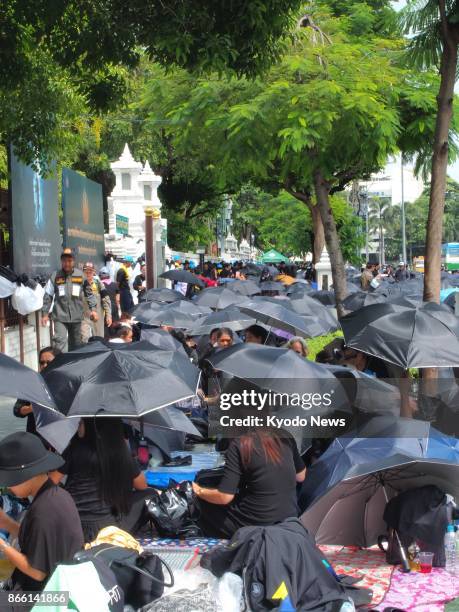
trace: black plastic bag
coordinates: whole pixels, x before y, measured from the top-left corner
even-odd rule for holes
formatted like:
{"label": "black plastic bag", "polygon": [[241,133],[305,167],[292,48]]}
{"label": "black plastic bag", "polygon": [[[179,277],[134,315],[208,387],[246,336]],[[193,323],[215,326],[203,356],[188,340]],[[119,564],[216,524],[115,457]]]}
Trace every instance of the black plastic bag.
{"label": "black plastic bag", "polygon": [[194,521],[194,508],[191,503],[192,495],[191,483],[184,482],[179,485],[170,484],[168,488],[160,493],[156,493],[150,496],[146,501],[146,505],[149,516],[161,537],[173,537],[182,536],[195,537],[199,535],[200,531]]}

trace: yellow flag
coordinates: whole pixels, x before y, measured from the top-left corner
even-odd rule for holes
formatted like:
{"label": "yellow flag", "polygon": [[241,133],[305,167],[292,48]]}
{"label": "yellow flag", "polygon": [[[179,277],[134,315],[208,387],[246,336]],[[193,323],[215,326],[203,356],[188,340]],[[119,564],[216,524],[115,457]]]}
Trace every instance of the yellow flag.
{"label": "yellow flag", "polygon": [[270,599],[275,600],[284,600],[288,595],[288,591],[286,585],[284,581],[282,581],[282,582]]}

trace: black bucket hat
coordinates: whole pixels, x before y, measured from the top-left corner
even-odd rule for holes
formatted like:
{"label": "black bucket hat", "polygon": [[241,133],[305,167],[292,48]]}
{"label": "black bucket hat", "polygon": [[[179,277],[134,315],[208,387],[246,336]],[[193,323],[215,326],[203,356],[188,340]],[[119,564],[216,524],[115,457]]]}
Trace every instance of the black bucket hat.
{"label": "black bucket hat", "polygon": [[10,487],[23,483],[37,475],[46,473],[57,469],[63,465],[64,461],[60,455],[47,451],[40,439],[36,435],[25,432],[16,432],[6,437],[0,441],[0,486]]}

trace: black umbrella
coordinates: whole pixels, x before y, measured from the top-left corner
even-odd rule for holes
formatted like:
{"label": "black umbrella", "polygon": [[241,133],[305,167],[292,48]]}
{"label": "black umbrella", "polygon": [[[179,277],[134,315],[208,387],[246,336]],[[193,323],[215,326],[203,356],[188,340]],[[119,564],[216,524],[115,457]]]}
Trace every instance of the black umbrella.
{"label": "black umbrella", "polygon": [[346,315],[340,321],[344,334],[346,345],[404,368],[447,367],[456,366],[459,362],[459,321],[447,306],[430,303],[426,303],[418,307],[407,307],[388,303],[371,305]]}
{"label": "black umbrella", "polygon": [[212,313],[200,319],[196,322],[195,326],[188,330],[190,335],[197,336],[208,334],[214,329],[220,327],[227,327],[235,331],[239,331],[247,328],[255,323],[254,319],[243,313],[235,306],[230,306],[217,312]]}
{"label": "black umbrella", "polygon": [[246,296],[228,289],[225,285],[224,287],[215,287],[206,289],[202,291],[193,299],[193,303],[201,306],[205,306],[219,310],[231,305],[237,304],[246,301]]}
{"label": "black umbrella", "polygon": [[294,294],[290,296],[290,307],[297,313],[304,316],[310,316],[315,317],[322,322],[323,326],[328,328],[329,331],[338,329],[338,325],[337,318],[333,310],[328,308],[312,298],[307,294]]}
{"label": "black umbrella", "polygon": [[240,310],[248,314],[259,322],[263,323],[270,327],[281,329],[298,336],[307,337],[313,337],[316,335],[322,335],[322,331],[317,332],[321,324],[311,317],[308,319],[297,314],[289,308],[282,305],[282,300],[270,301],[261,299],[259,300],[253,300],[239,305]]}
{"label": "black umbrella", "polygon": [[335,306],[336,302],[334,291],[328,290],[319,290],[317,291],[313,291],[309,293],[310,297],[317,300],[321,303],[326,306]]}
{"label": "black umbrella", "polygon": [[0,352],[0,395],[17,399],[19,398],[25,400],[56,410],[57,409],[49,390],[41,375],[4,354]]}
{"label": "black umbrella", "polygon": [[159,328],[155,328],[144,326],[141,329],[140,339],[147,341],[157,348],[168,350],[177,350],[186,354],[182,344],[167,331]]}
{"label": "black umbrella", "polygon": [[146,425],[182,432],[198,437],[202,437],[200,433],[192,422],[183,411],[172,406],[168,406],[149,413],[142,418],[142,422]]}
{"label": "black umbrella", "polygon": [[217,352],[212,353],[206,358],[216,370],[222,371],[233,376],[253,383],[259,387],[281,393],[333,393],[333,403],[328,407],[321,407],[322,411],[328,412],[348,406],[348,399],[340,382],[327,367],[303,358],[293,351],[288,349],[250,343],[245,343]]}
{"label": "black umbrella", "polygon": [[137,321],[149,325],[168,325],[179,328],[186,328],[194,324],[195,320],[207,312],[211,309],[206,310],[190,302],[184,301],[182,302],[177,302],[162,305],[155,302],[144,302],[135,307],[133,314]]}
{"label": "black umbrella", "polygon": [[178,269],[170,270],[165,272],[160,275],[160,278],[162,278],[178,282],[181,282],[201,287],[205,287],[205,283],[195,275],[190,272],[186,270]]}
{"label": "black umbrella", "polygon": [[384,294],[380,293],[369,292],[358,290],[360,291],[351,293],[343,300],[343,304],[344,308],[348,311],[354,311],[364,307],[373,304],[386,302],[387,298]]}
{"label": "black umbrella", "polygon": [[145,295],[145,301],[149,301],[163,303],[172,303],[177,301],[181,301],[187,299],[179,292],[171,289],[165,288],[154,288],[147,291]]}
{"label": "black umbrella", "polygon": [[260,293],[260,289],[259,285],[254,282],[250,280],[238,280],[228,283],[227,288],[231,290],[241,294],[245,296],[251,296]]}
{"label": "black umbrella", "polygon": [[399,454],[386,459],[379,460],[375,463],[366,463],[357,465],[350,469],[345,478],[329,490],[309,507],[301,517],[302,524],[314,535],[317,544],[326,544],[369,547],[376,544],[379,536],[387,531],[383,516],[387,501],[399,493],[409,489],[426,485],[434,485],[457,498],[459,494],[459,464],[432,459],[415,459],[411,456]]}
{"label": "black umbrella", "polygon": [[148,342],[141,341],[132,343],[107,345],[100,342],[94,342],[74,351],[58,355],[45,371],[43,375],[59,409],[64,415],[76,417],[99,416],[117,416],[131,418],[139,417],[157,409],[194,396],[199,382],[199,371],[186,356],[179,352],[156,349]]}
{"label": "black umbrella", "polygon": [[276,291],[283,292],[285,288],[284,289],[284,285],[280,282],[266,280],[268,281],[263,281],[259,283],[259,291]]}
{"label": "black umbrella", "polygon": [[297,294],[301,295],[308,294],[314,291],[310,284],[305,281],[301,282],[297,280],[296,282],[287,287],[286,291],[287,295],[292,296]]}
{"label": "black umbrella", "polygon": [[262,268],[263,266],[251,262],[247,262],[242,270],[247,274],[255,276],[260,276],[261,274]]}

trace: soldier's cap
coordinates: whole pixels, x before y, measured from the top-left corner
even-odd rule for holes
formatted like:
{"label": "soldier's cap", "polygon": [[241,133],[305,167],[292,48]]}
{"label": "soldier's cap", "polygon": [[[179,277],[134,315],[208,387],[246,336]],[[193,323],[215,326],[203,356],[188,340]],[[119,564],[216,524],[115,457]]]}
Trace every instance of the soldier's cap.
{"label": "soldier's cap", "polygon": [[91,270],[95,271],[95,267],[93,263],[91,262],[86,262],[83,266],[83,271],[86,270]]}
{"label": "soldier's cap", "polygon": [[64,248],[61,254],[61,259],[64,258],[74,258],[74,254],[72,249],[70,248]]}

